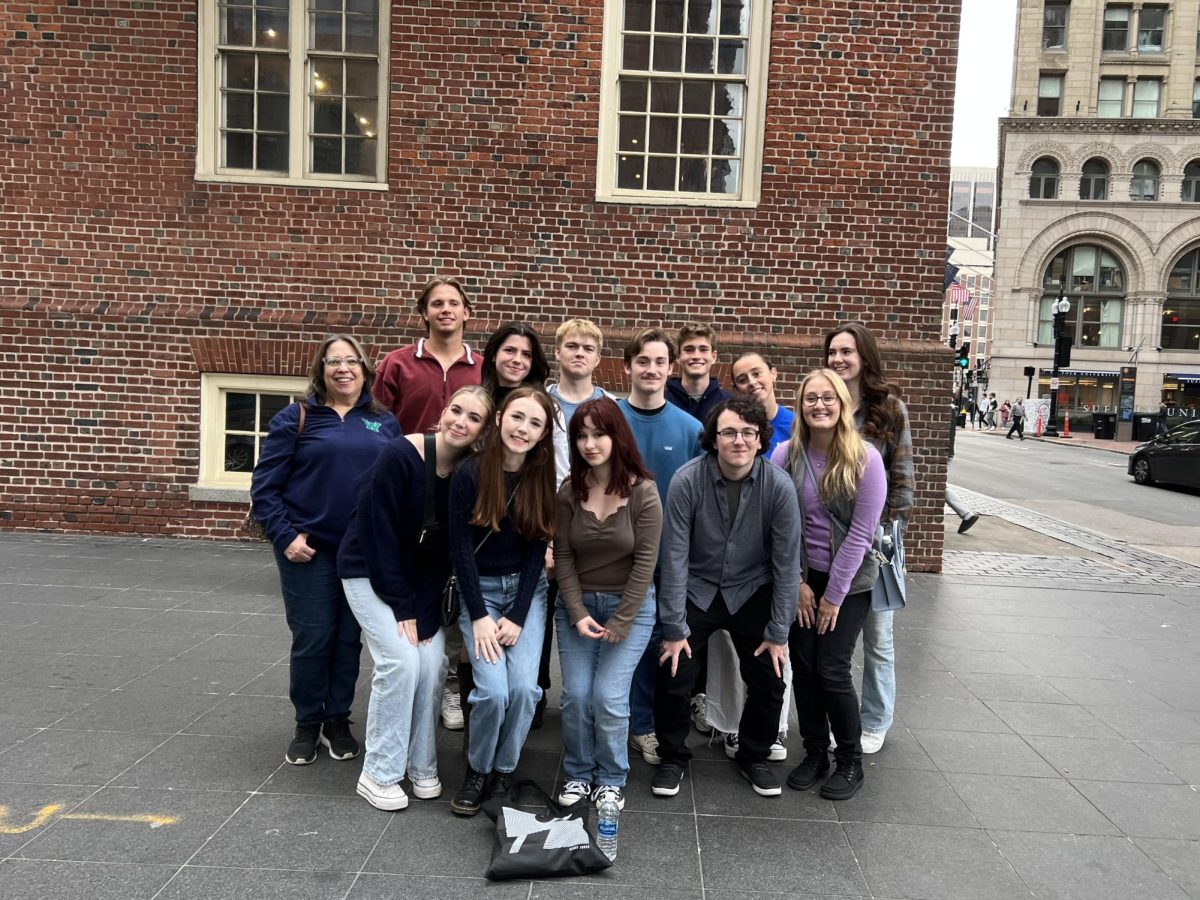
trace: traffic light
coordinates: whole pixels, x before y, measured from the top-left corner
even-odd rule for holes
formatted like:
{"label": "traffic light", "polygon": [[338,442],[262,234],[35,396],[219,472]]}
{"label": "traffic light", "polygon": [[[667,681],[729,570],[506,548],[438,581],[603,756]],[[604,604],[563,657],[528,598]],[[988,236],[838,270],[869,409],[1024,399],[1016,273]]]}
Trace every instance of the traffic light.
{"label": "traffic light", "polygon": [[955,364],[966,370],[970,364],[970,352],[971,342],[964,341],[958,352],[958,357]]}

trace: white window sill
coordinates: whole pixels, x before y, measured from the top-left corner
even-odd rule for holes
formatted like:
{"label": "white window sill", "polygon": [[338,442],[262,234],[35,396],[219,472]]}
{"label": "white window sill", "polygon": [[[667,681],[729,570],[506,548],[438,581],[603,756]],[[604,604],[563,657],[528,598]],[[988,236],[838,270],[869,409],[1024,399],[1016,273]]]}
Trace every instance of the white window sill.
{"label": "white window sill", "polygon": [[197,484],[188,486],[188,497],[191,502],[224,502],[249,504],[250,500],[250,493],[249,488],[206,486]]}
{"label": "white window sill", "polygon": [[199,183],[223,183],[260,185],[266,187],[277,186],[315,188],[329,188],[351,190],[386,191],[390,188],[387,183],[363,181],[308,178],[268,177],[256,175],[216,174],[203,174],[197,173],[194,180]]}

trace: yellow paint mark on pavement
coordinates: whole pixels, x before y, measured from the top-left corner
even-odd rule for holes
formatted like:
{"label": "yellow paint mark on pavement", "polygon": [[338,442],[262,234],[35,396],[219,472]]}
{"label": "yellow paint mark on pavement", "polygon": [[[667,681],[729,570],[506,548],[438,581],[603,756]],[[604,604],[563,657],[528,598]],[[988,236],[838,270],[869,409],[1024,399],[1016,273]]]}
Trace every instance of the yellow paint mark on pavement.
{"label": "yellow paint mark on pavement", "polygon": [[144,815],[125,815],[94,813],[68,813],[59,815],[64,806],[60,804],[49,804],[42,807],[29,822],[22,824],[8,822],[8,807],[0,803],[0,834],[8,834],[12,835],[23,834],[45,826],[55,817],[69,820],[115,822],[127,822],[149,824],[152,828],[156,828],[177,823],[179,818],[172,816],[148,814]]}

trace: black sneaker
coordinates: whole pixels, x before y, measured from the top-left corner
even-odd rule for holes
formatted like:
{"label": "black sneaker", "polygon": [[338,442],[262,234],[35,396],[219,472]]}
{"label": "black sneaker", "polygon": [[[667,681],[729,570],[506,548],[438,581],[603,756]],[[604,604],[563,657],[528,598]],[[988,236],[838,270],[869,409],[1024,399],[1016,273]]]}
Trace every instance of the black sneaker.
{"label": "black sneaker", "polygon": [[479,812],[488,778],[487,774],[476,771],[468,766],[461,786],[451,800],[451,811],[457,815],[466,816],[474,816]]}
{"label": "black sneaker", "polygon": [[679,793],[681,783],[686,774],[686,769],[679,765],[663,762],[658,768],[652,782],[652,793],[657,796],[674,796]]}
{"label": "black sneaker", "polygon": [[754,762],[743,764],[739,763],[738,768],[742,775],[751,785],[754,791],[760,796],[769,797],[780,796],[781,788],[777,778],[765,762]]}
{"label": "black sneaker", "polygon": [[828,779],[820,790],[820,795],[825,798],[836,801],[849,799],[860,789],[864,779],[864,775],[861,763],[838,761],[835,771]]}
{"label": "black sneaker", "polygon": [[305,765],[313,763],[317,757],[317,748],[318,740],[321,729],[321,725],[309,725],[297,724],[294,736],[285,755],[285,762],[294,765]]}
{"label": "black sneaker", "polygon": [[788,787],[799,791],[809,790],[829,771],[830,764],[827,752],[823,750],[808,750],[804,759],[799,765],[794,768],[787,778]]}
{"label": "black sneaker", "polygon": [[327,723],[321,728],[320,743],[327,747],[330,757],[336,760],[345,760],[357,757],[360,752],[359,743],[351,733],[349,720],[343,720],[338,722]]}
{"label": "black sneaker", "polygon": [[511,791],[513,778],[512,773],[493,772],[492,779],[487,793],[489,799],[498,797],[507,799]]}

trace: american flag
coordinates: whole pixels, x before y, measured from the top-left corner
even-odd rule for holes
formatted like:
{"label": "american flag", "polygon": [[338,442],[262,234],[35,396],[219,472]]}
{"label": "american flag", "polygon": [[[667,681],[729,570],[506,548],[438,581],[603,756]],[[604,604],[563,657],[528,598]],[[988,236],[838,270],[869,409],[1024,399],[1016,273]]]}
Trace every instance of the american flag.
{"label": "american flag", "polygon": [[973,320],[978,304],[978,296],[971,293],[967,287],[956,283],[950,287],[950,299],[952,303],[960,307],[959,319],[963,321]]}

